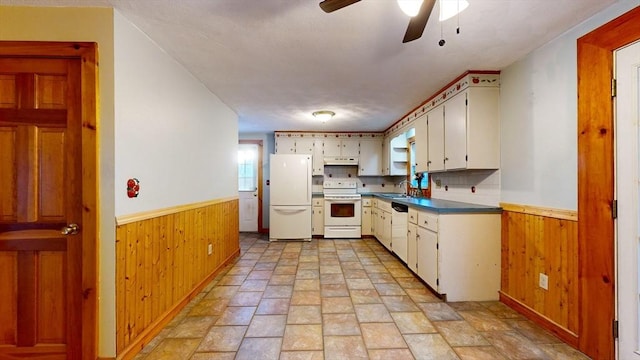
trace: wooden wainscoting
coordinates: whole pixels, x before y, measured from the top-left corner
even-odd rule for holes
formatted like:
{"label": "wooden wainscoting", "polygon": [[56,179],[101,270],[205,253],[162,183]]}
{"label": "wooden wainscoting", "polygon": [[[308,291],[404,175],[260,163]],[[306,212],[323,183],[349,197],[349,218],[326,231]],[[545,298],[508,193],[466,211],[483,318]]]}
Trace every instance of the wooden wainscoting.
{"label": "wooden wainscoting", "polygon": [[[117,219],[116,240],[116,343],[118,359],[130,359],[137,353],[212,279],[223,266],[239,255],[238,197],[225,199],[134,215]],[[209,243],[214,248],[211,255],[207,254]]]}
{"label": "wooden wainscoting", "polygon": [[[501,204],[503,209],[502,218],[502,267],[500,300],[554,333],[574,347],[578,347],[578,335],[579,317],[577,212],[571,211],[542,208],[523,205]],[[539,273],[548,274],[548,291],[539,286]]]}

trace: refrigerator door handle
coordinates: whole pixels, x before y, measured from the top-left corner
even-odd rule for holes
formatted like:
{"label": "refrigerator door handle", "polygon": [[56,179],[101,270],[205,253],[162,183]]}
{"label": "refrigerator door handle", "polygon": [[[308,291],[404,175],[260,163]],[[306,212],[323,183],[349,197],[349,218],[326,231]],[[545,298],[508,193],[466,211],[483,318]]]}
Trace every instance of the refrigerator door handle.
{"label": "refrigerator door handle", "polygon": [[304,212],[309,207],[295,207],[279,208],[275,208],[274,206],[274,210],[281,213],[292,214],[302,212]]}

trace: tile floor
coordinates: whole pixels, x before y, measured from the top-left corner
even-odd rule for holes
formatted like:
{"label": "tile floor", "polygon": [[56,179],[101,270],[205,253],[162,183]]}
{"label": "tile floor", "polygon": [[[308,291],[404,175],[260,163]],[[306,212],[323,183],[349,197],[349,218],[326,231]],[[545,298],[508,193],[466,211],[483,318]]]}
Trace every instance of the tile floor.
{"label": "tile floor", "polygon": [[269,242],[266,237],[255,234],[241,234],[241,257],[227,267],[155,338],[134,358],[139,360],[174,359],[310,359],[493,359],[589,359],[582,354],[499,302],[469,302],[445,303],[433,295],[409,270],[374,239],[354,240],[314,240],[310,242]]}

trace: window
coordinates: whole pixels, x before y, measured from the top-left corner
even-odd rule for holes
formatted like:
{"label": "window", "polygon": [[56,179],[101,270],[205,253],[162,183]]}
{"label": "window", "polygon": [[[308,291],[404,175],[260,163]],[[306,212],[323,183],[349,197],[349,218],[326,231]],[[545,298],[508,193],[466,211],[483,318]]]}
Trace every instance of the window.
{"label": "window", "polygon": [[240,144],[238,152],[238,191],[255,191],[257,188],[257,160],[258,148],[256,144]]}
{"label": "window", "polygon": [[415,139],[412,135],[412,137],[408,139],[409,145],[409,170],[408,175],[409,179],[409,195],[421,188],[423,196],[430,196],[429,192],[427,191],[429,183],[429,177],[427,173],[422,173],[422,177],[419,184],[416,178],[416,174],[415,143]]}

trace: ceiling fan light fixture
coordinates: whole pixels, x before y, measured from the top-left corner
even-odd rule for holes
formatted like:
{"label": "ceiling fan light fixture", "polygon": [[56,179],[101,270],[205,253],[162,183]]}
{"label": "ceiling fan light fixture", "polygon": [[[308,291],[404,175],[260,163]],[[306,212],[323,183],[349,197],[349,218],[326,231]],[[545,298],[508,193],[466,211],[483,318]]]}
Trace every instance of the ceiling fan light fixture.
{"label": "ceiling fan light fixture", "polygon": [[444,21],[451,18],[455,16],[464,10],[469,6],[469,2],[466,0],[439,0],[440,6],[440,11],[439,20]]}
{"label": "ceiling fan light fixture", "polygon": [[313,117],[323,122],[330,120],[335,114],[335,112],[326,110],[322,110],[320,111],[316,111],[312,113]]}
{"label": "ceiling fan light fixture", "polygon": [[407,15],[411,17],[412,17],[416,16],[419,12],[423,2],[423,0],[397,0],[399,6],[402,11]]}

